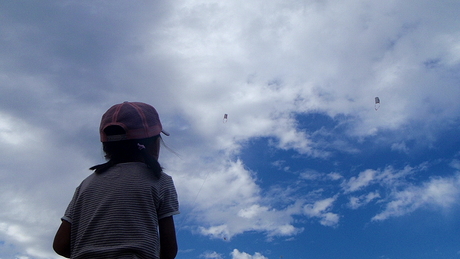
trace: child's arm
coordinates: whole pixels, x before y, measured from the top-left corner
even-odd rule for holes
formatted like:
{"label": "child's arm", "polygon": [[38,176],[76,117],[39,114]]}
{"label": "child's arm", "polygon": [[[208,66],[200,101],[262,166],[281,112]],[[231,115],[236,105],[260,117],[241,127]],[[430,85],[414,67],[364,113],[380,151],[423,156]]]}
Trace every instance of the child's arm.
{"label": "child's arm", "polygon": [[177,243],[174,223],[173,216],[168,216],[170,217],[163,218],[159,220],[160,243],[160,259],[172,259],[176,257],[178,248]]}
{"label": "child's arm", "polygon": [[68,221],[62,220],[62,222],[55,236],[53,244],[53,248],[56,253],[64,257],[69,258],[70,258],[70,235],[71,225]]}

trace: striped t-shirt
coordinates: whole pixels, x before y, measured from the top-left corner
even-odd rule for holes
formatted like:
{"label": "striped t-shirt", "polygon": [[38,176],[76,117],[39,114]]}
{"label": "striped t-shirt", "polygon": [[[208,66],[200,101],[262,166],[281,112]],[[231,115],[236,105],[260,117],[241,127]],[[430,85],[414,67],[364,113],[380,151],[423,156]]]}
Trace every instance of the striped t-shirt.
{"label": "striped t-shirt", "polygon": [[154,174],[144,163],[136,162],[128,162],[115,165],[102,174],[92,174],[88,177],[78,186],[72,199],[62,219],[71,223],[71,252],[72,258],[159,258],[159,243],[158,220],[179,213],[177,195],[173,181],[169,175],[162,173],[160,179],[155,178]]}

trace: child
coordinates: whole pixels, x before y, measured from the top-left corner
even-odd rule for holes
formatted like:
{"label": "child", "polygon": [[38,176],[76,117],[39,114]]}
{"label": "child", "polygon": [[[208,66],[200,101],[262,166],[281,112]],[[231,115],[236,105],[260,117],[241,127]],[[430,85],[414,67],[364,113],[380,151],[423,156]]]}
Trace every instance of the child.
{"label": "child", "polygon": [[167,135],[163,130],[158,114],[154,108],[148,104],[137,102],[126,102],[112,106],[102,117],[100,128],[100,137],[107,162],[90,168],[95,171],[79,185],[66,211],[53,243],[53,248],[58,254],[68,258],[154,258],[158,259],[175,258],[177,251],[177,245],[173,215],[178,214],[178,202],[175,188],[172,178],[163,172],[161,167],[157,160],[159,155],[161,132]]}

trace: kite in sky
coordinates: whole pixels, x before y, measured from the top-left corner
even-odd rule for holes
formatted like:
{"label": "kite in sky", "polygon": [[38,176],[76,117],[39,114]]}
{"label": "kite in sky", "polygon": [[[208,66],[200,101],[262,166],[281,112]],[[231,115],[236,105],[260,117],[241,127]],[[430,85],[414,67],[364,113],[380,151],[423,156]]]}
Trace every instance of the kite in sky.
{"label": "kite in sky", "polygon": [[379,97],[375,97],[375,110],[377,111],[380,107],[380,101]]}
{"label": "kite in sky", "polygon": [[228,118],[228,115],[226,114],[224,114],[223,121],[223,123],[226,123]]}

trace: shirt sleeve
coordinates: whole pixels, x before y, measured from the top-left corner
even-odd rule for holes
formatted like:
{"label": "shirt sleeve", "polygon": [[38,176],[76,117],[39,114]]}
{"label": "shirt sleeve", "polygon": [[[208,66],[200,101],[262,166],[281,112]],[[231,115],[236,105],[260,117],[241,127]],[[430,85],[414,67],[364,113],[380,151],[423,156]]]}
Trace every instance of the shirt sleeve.
{"label": "shirt sleeve", "polygon": [[72,223],[73,216],[74,212],[75,204],[79,194],[80,187],[81,186],[77,187],[74,193],[73,197],[68,206],[65,212],[63,217],[61,219],[66,221],[70,223]]}
{"label": "shirt sleeve", "polygon": [[165,218],[174,215],[179,214],[179,206],[177,194],[172,177],[168,175],[164,174],[161,177],[163,181],[161,185],[162,186],[161,191],[161,197],[159,207],[157,211],[158,219]]}

